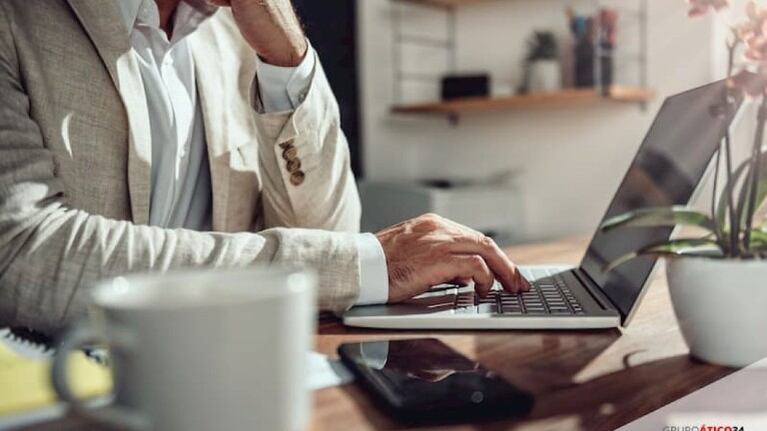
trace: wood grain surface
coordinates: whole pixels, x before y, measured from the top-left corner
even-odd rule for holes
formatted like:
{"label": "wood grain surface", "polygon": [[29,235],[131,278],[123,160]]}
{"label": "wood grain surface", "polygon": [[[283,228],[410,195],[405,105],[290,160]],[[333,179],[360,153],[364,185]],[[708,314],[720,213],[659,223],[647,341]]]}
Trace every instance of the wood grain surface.
{"label": "wood grain surface", "polygon": [[[436,337],[517,385],[535,394],[535,407],[530,417],[515,421],[498,421],[438,428],[460,430],[612,430],[655,410],[728,374],[733,370],[700,363],[689,357],[674,316],[663,271],[657,275],[632,322],[624,330],[571,331],[413,332],[407,331],[387,332],[346,328],[334,320],[321,320],[316,346],[319,352],[334,356],[339,343],[376,339]],[[316,396],[313,430],[340,430],[397,429],[405,427],[393,421],[372,404],[369,397],[355,384],[319,391]],[[571,238],[562,241],[508,248],[509,255],[519,264],[561,263],[578,264],[589,239]]]}

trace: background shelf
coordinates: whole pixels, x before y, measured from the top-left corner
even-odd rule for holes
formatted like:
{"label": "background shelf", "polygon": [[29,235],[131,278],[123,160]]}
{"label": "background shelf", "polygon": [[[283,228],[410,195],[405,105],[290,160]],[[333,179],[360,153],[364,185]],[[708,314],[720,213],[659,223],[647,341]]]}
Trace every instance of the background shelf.
{"label": "background shelf", "polygon": [[454,116],[466,113],[522,109],[534,107],[552,107],[595,104],[604,102],[645,103],[651,101],[654,97],[654,91],[644,88],[612,86],[606,95],[595,89],[567,89],[553,93],[541,93],[502,97],[484,97],[459,99],[427,103],[395,105],[391,112],[402,114],[440,114]]}
{"label": "background shelf", "polygon": [[444,7],[454,7],[489,1],[490,0],[397,0],[402,2]]}
{"label": "background shelf", "polygon": [[[413,104],[405,101],[404,83],[413,81],[438,83],[441,77],[456,73],[458,66],[456,50],[456,9],[461,6],[493,1],[491,0],[391,0],[394,4],[392,26],[394,38],[393,63],[393,102],[391,112],[401,114],[439,114],[448,115],[453,123],[463,113],[510,110],[536,107],[579,106],[606,102],[615,102],[638,103],[644,108],[645,104],[654,98],[654,93],[647,85],[647,0],[636,0],[637,8],[631,10],[633,15],[638,21],[638,46],[627,52],[612,52],[613,62],[628,63],[632,69],[636,66],[636,79],[625,79],[611,80],[612,85],[606,93],[601,92],[603,80],[599,68],[595,62],[594,88],[568,88],[552,93],[540,93],[503,97],[481,97]],[[433,7],[446,13],[446,37],[438,39],[428,37],[408,35],[402,28],[402,20],[405,12],[398,7],[406,3]],[[408,73],[404,63],[402,51],[406,44],[444,49],[446,62],[444,70],[439,74]],[[601,4],[600,0],[590,0],[595,10],[599,10]],[[600,58],[600,46],[595,44],[595,58]]]}

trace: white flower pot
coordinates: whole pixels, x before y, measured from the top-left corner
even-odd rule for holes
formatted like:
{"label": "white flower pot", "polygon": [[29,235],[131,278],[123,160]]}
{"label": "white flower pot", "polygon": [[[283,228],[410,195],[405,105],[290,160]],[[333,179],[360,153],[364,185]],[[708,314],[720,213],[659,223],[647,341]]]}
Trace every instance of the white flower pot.
{"label": "white flower pot", "polygon": [[667,261],[667,275],[674,311],[691,355],[706,362],[733,367],[743,367],[767,356],[767,261],[726,260],[699,258],[675,258]]}
{"label": "white flower pot", "polygon": [[562,75],[560,62],[557,60],[537,60],[529,65],[529,92],[533,93],[540,92],[555,92],[562,89]]}

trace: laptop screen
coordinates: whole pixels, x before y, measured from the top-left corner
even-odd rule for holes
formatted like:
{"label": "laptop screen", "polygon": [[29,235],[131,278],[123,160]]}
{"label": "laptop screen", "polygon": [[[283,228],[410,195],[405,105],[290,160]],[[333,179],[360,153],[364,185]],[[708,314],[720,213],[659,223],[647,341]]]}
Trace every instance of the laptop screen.
{"label": "laptop screen", "polygon": [[[711,160],[714,152],[723,137],[725,120],[714,115],[712,107],[721,101],[724,82],[719,81],[669,98],[665,101],[606,212],[605,219],[639,208],[687,204]],[[597,231],[590,244],[581,264],[581,269],[588,274],[620,311],[624,322],[634,306],[657,259],[652,257],[639,257],[608,272],[604,270],[605,266],[620,256],[650,244],[668,239],[672,232],[672,228],[626,227],[604,233]]]}

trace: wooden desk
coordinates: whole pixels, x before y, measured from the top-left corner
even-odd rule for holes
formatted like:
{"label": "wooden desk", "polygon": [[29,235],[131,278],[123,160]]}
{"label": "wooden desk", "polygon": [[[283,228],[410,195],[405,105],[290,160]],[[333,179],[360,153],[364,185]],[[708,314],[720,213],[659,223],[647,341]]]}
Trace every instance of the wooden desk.
{"label": "wooden desk", "polygon": [[[730,373],[730,369],[700,363],[689,358],[671,307],[664,271],[660,271],[629,327],[623,330],[576,331],[392,332],[346,328],[336,321],[322,321],[316,343],[319,352],[333,356],[340,343],[376,339],[423,337],[436,337],[517,385],[536,394],[536,406],[530,417],[520,421],[500,421],[451,427],[455,430],[613,430],[661,407]],[[354,384],[322,390],[316,394],[313,430],[343,430],[396,429],[401,427],[378,410],[363,391]],[[588,242],[582,237],[552,243],[513,247],[507,251],[518,264],[561,263],[578,264]]]}
{"label": "wooden desk", "polygon": [[[335,357],[337,348],[340,343],[376,339],[407,338],[430,336],[438,338],[519,386],[536,394],[536,406],[530,417],[520,421],[500,421],[451,427],[455,430],[612,430],[644,415],[730,373],[730,369],[698,363],[688,357],[672,311],[664,275],[661,273],[651,287],[634,320],[626,330],[574,331],[415,332],[391,332],[345,328],[336,320],[324,320],[320,322],[316,345],[317,351]],[[394,429],[402,428],[378,410],[355,384],[321,390],[315,394],[315,411],[311,429],[316,431]],[[552,263],[578,263],[588,241],[577,238],[552,243],[515,247],[508,250],[513,259],[519,264]],[[69,418],[30,429],[39,430],[84,429],[78,419]]]}

